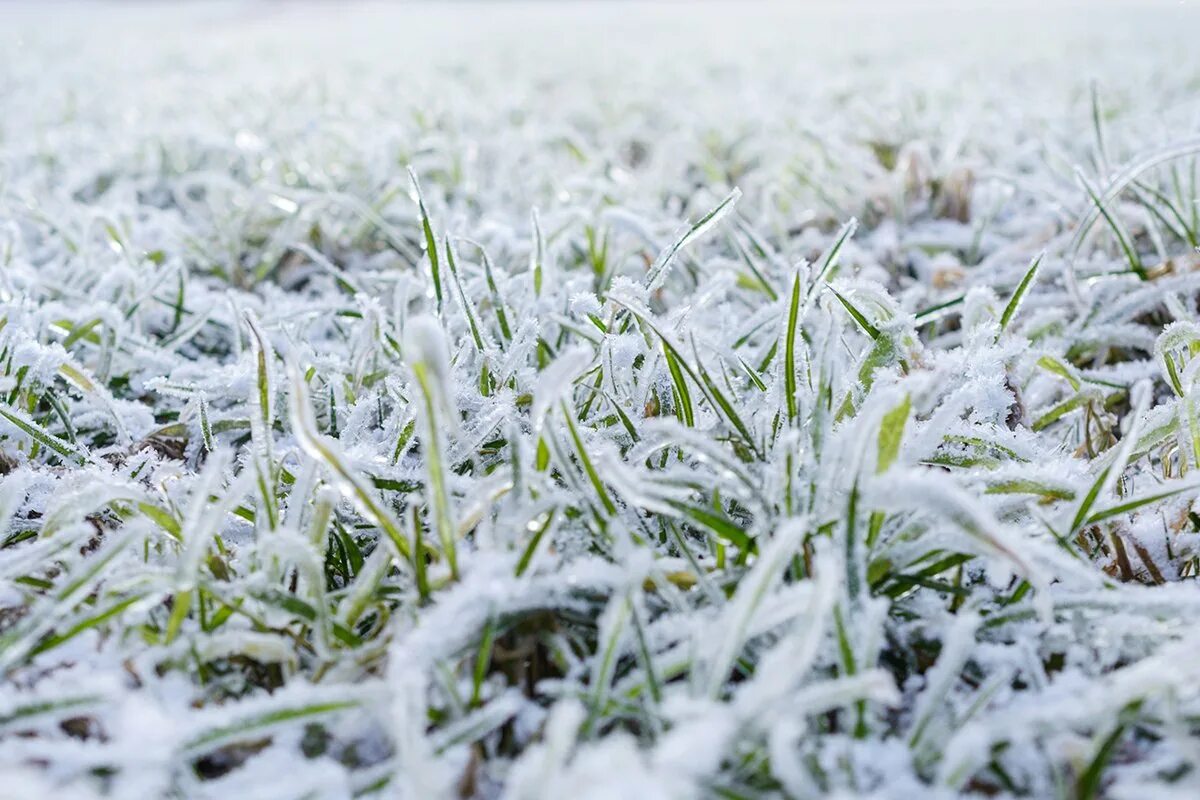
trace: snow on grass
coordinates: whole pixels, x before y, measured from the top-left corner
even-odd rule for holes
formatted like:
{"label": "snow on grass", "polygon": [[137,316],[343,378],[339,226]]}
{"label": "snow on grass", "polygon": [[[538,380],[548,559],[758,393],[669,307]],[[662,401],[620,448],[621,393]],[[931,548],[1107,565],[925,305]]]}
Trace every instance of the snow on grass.
{"label": "snow on grass", "polygon": [[14,796],[635,798],[876,796],[1188,797],[1200,779],[1200,592],[1200,395],[1198,104],[1193,10],[1168,4],[1014,13],[1001,9],[602,4],[467,4],[288,8],[241,5],[8,7],[0,15],[0,778]]}

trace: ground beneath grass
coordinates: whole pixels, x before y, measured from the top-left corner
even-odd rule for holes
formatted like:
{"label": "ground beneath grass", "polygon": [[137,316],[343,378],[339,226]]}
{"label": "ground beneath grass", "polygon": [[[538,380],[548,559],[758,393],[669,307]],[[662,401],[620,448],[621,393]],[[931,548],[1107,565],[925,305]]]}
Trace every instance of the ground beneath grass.
{"label": "ground beneath grass", "polygon": [[911,4],[535,3],[263,4],[4,5],[0,17],[0,795],[19,798],[751,798],[880,797],[1193,798],[1200,786],[1200,478],[1200,69],[1193,4]]}

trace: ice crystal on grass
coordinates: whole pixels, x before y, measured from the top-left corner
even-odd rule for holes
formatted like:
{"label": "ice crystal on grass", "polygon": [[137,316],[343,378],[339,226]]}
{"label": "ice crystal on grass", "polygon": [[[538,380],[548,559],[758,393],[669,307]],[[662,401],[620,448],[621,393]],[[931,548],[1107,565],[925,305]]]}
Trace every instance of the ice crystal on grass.
{"label": "ice crystal on grass", "polygon": [[29,797],[800,798],[827,796],[1192,797],[1198,774],[1200,559],[1200,276],[1195,82],[1194,11],[1175,7],[962,18],[924,11],[618,4],[272,10],[246,5],[87,10],[55,22],[27,7],[0,16],[0,708],[0,792]]}

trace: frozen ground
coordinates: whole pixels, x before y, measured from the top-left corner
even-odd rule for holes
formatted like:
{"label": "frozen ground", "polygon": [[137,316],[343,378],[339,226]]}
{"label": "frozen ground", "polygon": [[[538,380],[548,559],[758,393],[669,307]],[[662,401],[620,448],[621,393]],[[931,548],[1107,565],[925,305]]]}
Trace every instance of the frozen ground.
{"label": "frozen ground", "polygon": [[1200,479],[1200,170],[1200,13],[1192,3],[839,5],[467,3],[338,6],[266,3],[0,6],[0,794],[5,797],[426,798],[1195,797],[1200,788]]}

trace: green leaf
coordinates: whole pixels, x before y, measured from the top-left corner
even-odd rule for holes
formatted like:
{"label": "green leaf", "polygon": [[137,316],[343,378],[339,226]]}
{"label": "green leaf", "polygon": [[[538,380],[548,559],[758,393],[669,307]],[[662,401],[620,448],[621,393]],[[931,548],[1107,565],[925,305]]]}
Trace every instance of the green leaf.
{"label": "green leaf", "polygon": [[795,349],[799,320],[800,298],[800,271],[797,269],[793,280],[785,338],[785,349],[784,372],[786,405],[789,420],[794,420],[798,413],[796,393],[796,366]]}
{"label": "green leaf", "polygon": [[833,245],[829,250],[822,262],[817,274],[808,289],[808,296],[811,297],[813,293],[828,280],[832,280],[837,270],[837,258],[844,244],[855,232],[858,224],[857,220],[852,218],[842,226]]}
{"label": "green leaf", "polygon": [[565,401],[560,404],[577,456],[605,511],[611,516],[617,514],[617,509],[604,485],[589,456],[573,419],[572,414]]}
{"label": "green leaf", "polygon": [[692,402],[689,390],[673,348],[664,339],[662,345],[679,404],[678,415],[683,423],[689,427],[694,427],[694,418]]}
{"label": "green leaf", "polygon": [[669,505],[680,512],[691,521],[698,524],[716,534],[719,538],[736,546],[743,552],[751,552],[754,548],[753,539],[740,527],[725,515],[713,510],[679,501],[667,501]]}
{"label": "green leaf", "polygon": [[443,300],[442,284],[436,239],[426,207],[422,191],[415,170],[410,166],[408,170],[413,189],[417,197],[420,220],[425,240],[426,251],[430,259],[431,269],[431,275],[434,287],[438,314],[442,314]]}
{"label": "green leaf", "polygon": [[1044,255],[1044,250],[1033,261],[1030,267],[1008,301],[1000,320],[999,326],[1001,331],[1005,330],[1017,311],[1024,296],[1034,281],[1041,261]]}
{"label": "green leaf", "polygon": [[898,456],[904,432],[911,408],[911,397],[906,394],[903,401],[895,408],[885,414],[882,420],[878,437],[876,474],[880,474],[886,471],[895,461]]}
{"label": "green leaf", "polygon": [[687,232],[659,255],[647,274],[646,285],[652,291],[661,283],[672,260],[678,252],[718,223],[736,204],[742,194],[740,190],[735,188],[724,200],[689,228]]}
{"label": "green leaf", "polygon": [[86,454],[80,449],[50,433],[39,425],[13,413],[6,409],[0,407],[0,415],[28,435],[36,442],[52,450],[60,456],[76,461],[81,465],[87,464],[89,460]]}
{"label": "green leaf", "polygon": [[359,707],[361,702],[356,699],[345,699],[279,708],[266,712],[243,717],[231,724],[213,728],[193,737],[184,744],[185,750],[194,753],[215,747],[223,742],[241,740],[254,737],[258,732],[276,728],[288,723],[325,716]]}
{"label": "green leaf", "polygon": [[[1164,491],[1141,496],[1120,504],[1099,511],[1086,518],[1086,524],[1090,525],[1117,516],[1133,511],[1144,506],[1149,505],[1184,492],[1193,491],[1200,489],[1200,484],[1194,483],[1189,484]],[[1071,527],[1074,529],[1079,527],[1078,522]]]}
{"label": "green leaf", "polygon": [[833,293],[860,327],[872,340],[877,340],[880,336],[880,330],[868,320],[864,315],[833,287],[829,286],[829,290]]}
{"label": "green leaf", "polygon": [[1131,269],[1141,280],[1145,281],[1149,278],[1133,245],[1129,236],[1124,227],[1107,209],[1104,202],[1097,194],[1080,171],[1078,175],[1080,180],[1099,213],[1109,226],[1123,251]]}

